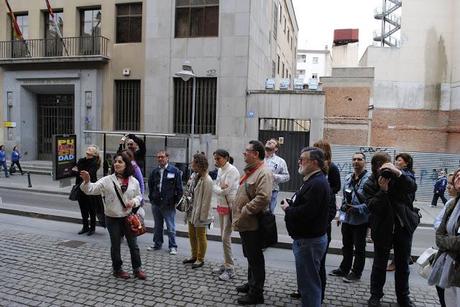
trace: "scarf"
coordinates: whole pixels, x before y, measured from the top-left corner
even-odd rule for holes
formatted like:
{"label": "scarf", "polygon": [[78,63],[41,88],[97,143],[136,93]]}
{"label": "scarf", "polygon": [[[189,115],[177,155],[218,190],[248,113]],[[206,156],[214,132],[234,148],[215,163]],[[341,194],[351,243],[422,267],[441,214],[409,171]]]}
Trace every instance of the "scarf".
{"label": "scarf", "polygon": [[[450,287],[451,285],[449,281],[453,273],[454,275],[454,260],[447,252],[443,252],[437,259],[433,266],[432,272],[428,280],[429,285],[436,285],[443,289]],[[446,229],[447,235],[452,236],[456,236],[456,228],[457,222],[460,216],[460,204],[458,201],[446,223]]]}

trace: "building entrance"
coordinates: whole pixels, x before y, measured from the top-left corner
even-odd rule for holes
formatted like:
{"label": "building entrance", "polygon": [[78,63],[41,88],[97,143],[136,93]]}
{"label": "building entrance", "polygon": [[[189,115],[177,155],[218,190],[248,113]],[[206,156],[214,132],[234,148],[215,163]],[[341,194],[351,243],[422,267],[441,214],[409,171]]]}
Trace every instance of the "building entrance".
{"label": "building entrance", "polygon": [[53,134],[74,134],[74,95],[37,95],[38,109],[37,129],[38,141],[38,160],[52,160],[52,138]]}

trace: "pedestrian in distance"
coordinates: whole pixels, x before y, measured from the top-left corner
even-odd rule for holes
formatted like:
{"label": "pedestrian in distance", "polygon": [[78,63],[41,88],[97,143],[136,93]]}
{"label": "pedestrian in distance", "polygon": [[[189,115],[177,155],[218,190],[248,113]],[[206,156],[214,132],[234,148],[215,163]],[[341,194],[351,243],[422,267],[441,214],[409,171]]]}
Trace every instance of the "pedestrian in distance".
{"label": "pedestrian in distance", "polygon": [[176,224],[175,220],[176,212],[176,205],[182,196],[183,192],[181,171],[169,163],[169,156],[168,152],[164,150],[157,151],[156,158],[158,163],[158,167],[154,168],[151,173],[148,180],[149,192],[149,197],[152,208],[154,220],[154,226],[153,245],[148,248],[148,250],[158,250],[162,248],[163,240],[164,224],[166,223],[169,253],[172,255],[177,255],[176,232]]}
{"label": "pedestrian in distance", "polygon": [[293,239],[292,247],[295,259],[297,279],[297,284],[301,297],[302,307],[320,307],[322,296],[322,284],[320,274],[321,260],[326,252],[327,242],[327,233],[329,209],[331,194],[330,186],[323,171],[325,164],[325,158],[322,150],[315,147],[307,147],[302,150],[299,159],[299,167],[298,171],[300,175],[304,176],[302,185],[292,198],[282,202],[281,207],[285,212],[285,217],[286,227],[289,234]]}
{"label": "pedestrian in distance", "polygon": [[145,162],[146,149],[145,142],[134,134],[125,134],[120,140],[119,149],[118,147],[118,152],[122,151],[123,149],[127,149],[133,152],[134,156],[134,159],[139,167],[142,171],[144,170]]}
{"label": "pedestrian in distance", "polygon": [[280,157],[276,154],[279,149],[279,144],[276,139],[272,138],[266,142],[265,147],[265,165],[272,172],[273,190],[271,196],[270,206],[270,210],[273,214],[277,204],[277,197],[280,189],[279,184],[287,182],[290,178],[289,171],[286,163],[284,159]]}
{"label": "pedestrian in distance", "polygon": [[[445,204],[440,212],[435,219],[433,225],[435,231],[438,229],[441,223],[445,213],[446,209],[450,207],[455,201],[455,199],[458,195],[458,193],[454,187],[453,179],[455,174],[451,173],[447,176],[448,183],[447,184],[447,188],[448,194],[450,198],[446,204]],[[437,295],[438,293],[439,300],[441,307],[446,307],[445,301],[444,288],[442,288],[436,285]]]}
{"label": "pedestrian in distance", "polygon": [[219,219],[220,230],[224,257],[224,263],[213,271],[213,273],[219,274],[219,279],[225,281],[232,279],[235,275],[231,244],[232,224],[232,210],[239,184],[240,175],[236,167],[229,163],[230,155],[226,150],[218,149],[213,154],[215,165],[218,169],[216,181],[213,186],[213,190],[217,197],[217,212]]}
{"label": "pedestrian in distance", "polygon": [[6,154],[4,145],[0,145],[0,165],[3,167],[5,176],[7,179],[9,176],[9,175],[7,167],[6,158]]}
{"label": "pedestrian in distance", "polygon": [[[90,174],[86,171],[81,171],[80,175],[84,181],[79,187],[85,194],[92,195],[104,195],[105,199],[104,203],[107,229],[111,240],[111,254],[113,275],[118,278],[127,279],[131,276],[121,268],[123,263],[121,257],[120,245],[122,234],[126,237],[131,256],[131,262],[134,276],[142,280],[146,280],[146,275],[142,270],[142,266],[139,248],[137,242],[137,238],[133,236],[126,222],[126,217],[134,210],[140,206],[142,197],[141,195],[138,181],[133,176],[134,172],[131,164],[130,157],[126,152],[116,153],[113,162],[113,173],[100,179],[94,183],[90,183]],[[119,194],[123,202],[119,199]]]}
{"label": "pedestrian in distance", "polygon": [[367,302],[370,307],[380,306],[380,301],[384,294],[383,289],[386,279],[386,270],[391,247],[394,249],[395,271],[395,289],[398,305],[405,307],[415,306],[410,298],[409,283],[409,261],[412,238],[414,230],[408,215],[409,210],[413,210],[411,197],[418,187],[412,177],[407,175],[391,163],[391,158],[387,152],[377,152],[371,159],[372,174],[364,184],[363,193],[370,211],[371,233],[374,244],[374,258],[371,275],[371,296]]}
{"label": "pedestrian in distance", "polygon": [[264,302],[265,265],[262,242],[260,238],[260,234],[258,218],[262,212],[268,209],[273,189],[273,177],[271,171],[264,165],[265,151],[264,146],[260,141],[252,140],[247,145],[243,154],[246,165],[244,169],[244,174],[240,181],[232,212],[232,223],[234,231],[239,231],[244,256],[248,259],[248,279],[247,283],[236,287],[237,292],[246,294],[237,300],[238,304],[242,305],[261,304]]}
{"label": "pedestrian in distance", "polygon": [[10,169],[14,169],[14,165],[16,165],[21,173],[21,175],[24,175],[24,173],[20,164],[20,158],[22,158],[22,156],[20,153],[19,149],[19,145],[15,145],[11,154],[11,162]]}
{"label": "pedestrian in distance", "polygon": [[208,173],[208,162],[206,157],[203,153],[198,153],[193,156],[191,167],[196,174],[193,179],[194,181],[193,186],[192,203],[191,207],[186,213],[186,218],[188,226],[189,238],[191,249],[191,257],[187,258],[182,262],[185,264],[192,264],[192,269],[201,268],[204,264],[204,260],[207,248],[206,228],[211,224],[211,203],[213,182]]}
{"label": "pedestrian in distance", "polygon": [[[96,213],[101,200],[99,195],[88,195],[84,193],[77,193],[77,198],[82,218],[82,229],[77,233],[81,235],[87,233],[88,237],[95,233],[96,225]],[[85,157],[79,159],[75,167],[72,169],[76,176],[75,184],[78,185],[82,184],[83,180],[80,174],[82,171],[86,171],[90,177],[90,182],[97,182],[97,171],[100,167],[101,161],[97,147],[94,144],[87,147],[85,153]]]}
{"label": "pedestrian in distance", "polygon": [[366,169],[366,158],[364,153],[360,152],[356,152],[352,157],[353,173],[346,176],[343,188],[343,194],[342,205],[339,212],[339,220],[341,224],[342,242],[343,246],[342,249],[343,258],[339,268],[330,272],[330,275],[343,277],[343,281],[347,283],[359,282],[365,265],[365,254],[366,240],[369,218],[369,211],[362,193],[364,185],[368,178],[369,174]]}
{"label": "pedestrian in distance", "polygon": [[434,261],[432,271],[427,282],[431,285],[435,285],[445,290],[444,293],[445,306],[450,307],[455,307],[460,306],[460,273],[457,262],[460,257],[460,238],[458,234],[460,231],[460,226],[459,222],[460,216],[460,168],[453,174],[453,186],[456,192],[456,195],[452,202],[448,203],[445,213],[439,226],[436,232],[436,244],[439,250]]}
{"label": "pedestrian in distance", "polygon": [[440,197],[444,205],[447,201],[447,200],[444,195],[446,188],[447,184],[447,180],[445,171],[441,170],[439,173],[438,177],[434,185],[433,198],[432,197],[431,207],[436,207],[437,205],[438,200]]}

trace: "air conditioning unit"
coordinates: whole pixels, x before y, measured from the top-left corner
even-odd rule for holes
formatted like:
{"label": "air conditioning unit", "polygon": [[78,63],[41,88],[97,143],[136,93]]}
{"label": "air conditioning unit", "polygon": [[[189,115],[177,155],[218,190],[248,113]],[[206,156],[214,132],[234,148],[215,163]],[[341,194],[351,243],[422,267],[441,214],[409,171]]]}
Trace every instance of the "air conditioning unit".
{"label": "air conditioning unit", "polygon": [[122,73],[124,77],[125,76],[130,76],[130,75],[131,72],[129,68],[124,68]]}

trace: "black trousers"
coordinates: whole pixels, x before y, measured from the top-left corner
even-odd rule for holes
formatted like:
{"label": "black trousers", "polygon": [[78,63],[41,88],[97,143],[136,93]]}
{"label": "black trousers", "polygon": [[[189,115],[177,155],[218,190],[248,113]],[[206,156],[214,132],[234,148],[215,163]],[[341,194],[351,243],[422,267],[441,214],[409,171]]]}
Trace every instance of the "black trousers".
{"label": "black trousers", "polygon": [[[96,196],[91,196],[84,193],[80,191],[78,198],[78,201],[81,213],[82,219],[83,228],[88,229],[95,230],[96,224],[96,212],[98,205],[96,198]],[[88,219],[90,220],[88,224]]]}
{"label": "black trousers", "polygon": [[[393,236],[394,261],[395,263],[395,290],[398,303],[404,303],[408,302],[410,293],[409,288],[409,276],[410,272],[409,265],[409,258],[411,250],[412,234],[397,224]],[[371,295],[376,298],[380,299],[384,296],[383,289],[386,280],[386,270],[390,252],[390,248],[382,247],[379,246],[378,242],[374,242],[374,251],[375,255],[371,275]]]}
{"label": "black trousers", "polygon": [[248,294],[252,296],[259,296],[263,294],[264,285],[265,279],[265,263],[260,236],[258,231],[245,231],[240,233],[242,243],[243,255],[247,258],[248,264],[248,280],[249,290]]}
{"label": "black trousers", "polygon": [[437,205],[438,200],[440,197],[444,205],[447,201],[447,200],[445,196],[444,197],[444,193],[434,193],[432,200],[432,201],[431,205],[433,206],[437,206]]}
{"label": "black trousers", "polygon": [[11,162],[11,166],[9,167],[12,167],[16,164],[18,168],[22,175],[23,171],[22,168],[20,164],[19,160],[17,161],[13,161]]}
{"label": "black trousers", "polygon": [[343,259],[340,265],[340,270],[346,274],[350,273],[350,270],[360,278],[365,265],[365,253],[366,239],[368,224],[357,225],[353,225],[345,223],[342,223],[341,231],[342,233],[342,241],[343,245],[342,249]]}
{"label": "black trousers", "polygon": [[119,218],[115,218],[106,216],[106,223],[107,229],[109,233],[111,242],[111,252],[112,266],[115,273],[121,270],[123,262],[121,256],[120,244],[123,233],[126,238],[130,251],[131,257],[131,261],[133,272],[140,270],[141,266],[141,262],[140,251],[137,242],[137,237],[133,236],[128,228],[124,217]]}

